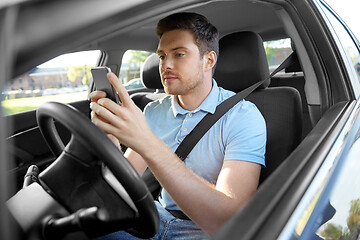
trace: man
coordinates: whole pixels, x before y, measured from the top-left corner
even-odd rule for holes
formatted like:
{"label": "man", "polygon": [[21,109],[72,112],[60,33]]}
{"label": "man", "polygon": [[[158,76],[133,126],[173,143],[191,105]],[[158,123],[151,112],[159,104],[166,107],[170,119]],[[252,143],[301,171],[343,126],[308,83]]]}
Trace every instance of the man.
{"label": "man", "polygon": [[[162,99],[148,104],[143,113],[131,100],[126,90],[112,72],[107,77],[118,92],[122,102],[121,107],[105,97],[105,92],[91,92],[92,121],[96,125],[128,147],[125,155],[141,175],[148,166],[163,187],[157,206],[161,221],[159,233],[154,238],[167,235],[168,239],[174,238],[181,239],[201,239],[213,234],[240,208],[246,204],[257,189],[261,166],[265,164],[264,159],[266,140],[266,128],[264,120],[255,105],[244,100],[240,102],[227,113],[204,135],[184,162],[177,157],[174,152],[183,139],[208,112],[213,113],[217,105],[234,94],[217,86],[216,82],[212,77],[218,54],[218,31],[204,16],[193,13],[177,13],[160,20],[157,27],[159,42],[157,52],[160,59],[159,68],[164,89],[169,95]],[[192,220],[179,220],[171,215],[170,210],[181,210]],[[125,237],[126,233],[117,233],[106,236],[113,239]]]}

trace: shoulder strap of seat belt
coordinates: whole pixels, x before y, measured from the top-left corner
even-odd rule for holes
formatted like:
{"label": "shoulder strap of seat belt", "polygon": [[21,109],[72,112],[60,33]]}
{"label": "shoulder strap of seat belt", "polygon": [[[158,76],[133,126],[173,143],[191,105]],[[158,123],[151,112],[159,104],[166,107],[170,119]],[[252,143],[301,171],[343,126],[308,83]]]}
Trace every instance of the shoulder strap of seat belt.
{"label": "shoulder strap of seat belt", "polygon": [[267,80],[275,75],[275,74],[289,66],[297,59],[295,50],[266,78],[263,80],[254,84],[238,93],[227,99],[217,106],[214,114],[208,113],[183,140],[178,147],[175,152],[181,160],[185,160],[189,153],[190,153],[197,143],[208,130],[228,111],[241,100],[245,98],[252,92]]}

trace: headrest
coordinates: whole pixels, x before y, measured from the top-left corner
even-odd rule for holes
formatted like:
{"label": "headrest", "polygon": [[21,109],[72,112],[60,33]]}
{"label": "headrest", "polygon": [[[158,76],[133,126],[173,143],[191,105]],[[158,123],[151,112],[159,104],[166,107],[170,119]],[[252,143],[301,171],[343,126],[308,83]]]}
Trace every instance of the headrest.
{"label": "headrest", "polygon": [[[219,44],[219,55],[215,72],[214,77],[220,87],[236,92],[239,92],[255,83],[263,80],[269,76],[269,69],[265,52],[262,39],[259,35],[253,32],[239,32],[227,35],[220,39]],[[270,83],[270,79],[263,84],[258,88],[266,88]]]}
{"label": "headrest", "polygon": [[159,69],[159,58],[156,54],[152,54],[145,60],[141,71],[141,80],[143,84],[146,88],[155,89],[163,89],[163,87],[160,76]]}

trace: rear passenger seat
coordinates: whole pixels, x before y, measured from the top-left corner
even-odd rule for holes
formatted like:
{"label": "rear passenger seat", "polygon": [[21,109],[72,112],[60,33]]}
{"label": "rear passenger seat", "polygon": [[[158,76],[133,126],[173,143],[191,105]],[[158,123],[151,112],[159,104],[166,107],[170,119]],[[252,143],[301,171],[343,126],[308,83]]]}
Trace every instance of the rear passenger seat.
{"label": "rear passenger seat", "polygon": [[140,92],[130,95],[131,98],[142,111],[148,103],[166,96],[166,94],[164,91],[163,86],[161,82],[159,70],[159,57],[155,54],[151,54],[145,61],[141,70],[140,76],[143,84],[147,89],[155,89],[155,92]]}
{"label": "rear passenger seat", "polygon": [[302,138],[303,138],[312,130],[312,126],[309,113],[308,104],[304,88],[305,84],[305,79],[299,61],[294,64],[286,68],[285,72],[281,72],[272,77],[269,87],[289,86],[295,88],[299,91],[301,97],[302,103],[302,112],[303,110],[302,119],[303,117]]}

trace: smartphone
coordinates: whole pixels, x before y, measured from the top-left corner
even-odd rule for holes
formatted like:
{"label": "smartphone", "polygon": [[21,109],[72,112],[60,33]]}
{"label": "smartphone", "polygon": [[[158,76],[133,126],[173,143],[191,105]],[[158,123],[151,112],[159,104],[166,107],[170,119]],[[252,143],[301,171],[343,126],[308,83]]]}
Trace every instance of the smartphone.
{"label": "smartphone", "polygon": [[97,90],[100,90],[105,92],[108,98],[117,103],[121,103],[119,97],[117,93],[111,84],[107,77],[107,73],[111,72],[110,68],[109,68],[105,66],[100,66],[102,67],[97,67],[91,68],[91,71],[95,85]]}

